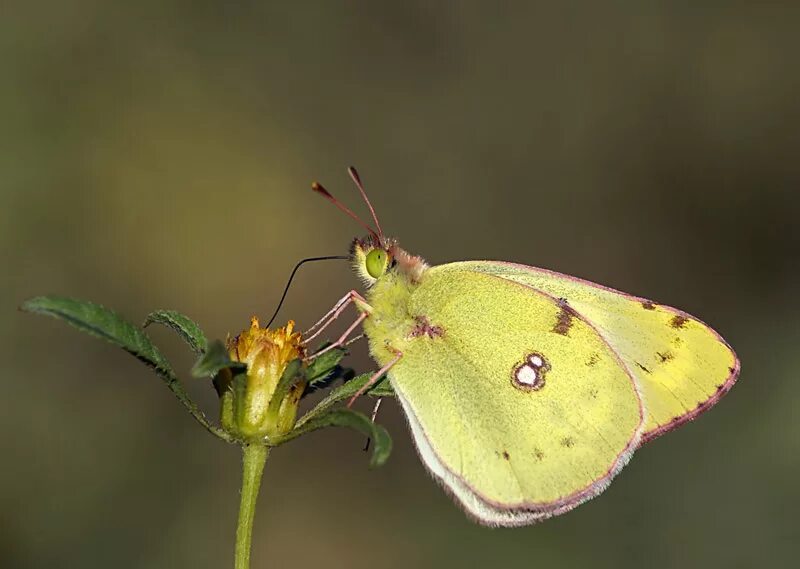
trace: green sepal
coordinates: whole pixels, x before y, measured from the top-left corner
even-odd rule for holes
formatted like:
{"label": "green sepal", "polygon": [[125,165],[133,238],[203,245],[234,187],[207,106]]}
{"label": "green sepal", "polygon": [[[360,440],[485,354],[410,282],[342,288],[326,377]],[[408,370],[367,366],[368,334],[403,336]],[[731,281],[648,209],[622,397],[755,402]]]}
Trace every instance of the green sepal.
{"label": "green sepal", "polygon": [[284,399],[294,385],[305,377],[302,369],[303,365],[302,359],[298,358],[289,362],[286,366],[277,384],[269,402],[267,410],[267,415],[274,416],[277,414]]}
{"label": "green sepal", "polygon": [[215,340],[209,344],[206,351],[194,364],[191,371],[192,376],[198,378],[213,377],[221,371],[225,369],[230,369],[234,374],[242,370],[246,370],[246,366],[244,363],[232,361],[224,344],[219,340]]}
{"label": "green sepal", "polygon": [[142,326],[144,328],[153,323],[157,323],[167,326],[177,333],[189,346],[195,353],[202,354],[206,352],[208,344],[206,336],[197,324],[188,317],[177,311],[160,309],[150,313],[145,320]]}
{"label": "green sepal", "polygon": [[230,388],[233,395],[232,408],[232,414],[234,419],[233,430],[238,432],[238,427],[244,423],[244,414],[246,410],[247,373],[239,373],[233,377]]}
{"label": "green sepal", "polygon": [[375,423],[362,413],[347,409],[333,409],[304,422],[302,425],[298,424],[293,430],[279,440],[276,444],[282,444],[297,437],[324,427],[333,426],[348,427],[356,430],[367,436],[373,442],[372,453],[370,460],[370,468],[378,467],[384,464],[391,453],[392,445],[391,437],[385,428]]}

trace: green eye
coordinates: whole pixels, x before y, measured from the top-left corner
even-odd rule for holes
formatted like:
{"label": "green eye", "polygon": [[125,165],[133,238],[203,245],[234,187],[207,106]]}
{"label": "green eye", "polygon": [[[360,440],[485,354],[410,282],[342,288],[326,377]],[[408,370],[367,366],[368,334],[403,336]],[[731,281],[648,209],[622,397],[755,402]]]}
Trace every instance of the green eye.
{"label": "green eye", "polygon": [[365,263],[368,274],[374,278],[380,277],[385,271],[387,260],[387,253],[382,249],[373,249],[367,254]]}

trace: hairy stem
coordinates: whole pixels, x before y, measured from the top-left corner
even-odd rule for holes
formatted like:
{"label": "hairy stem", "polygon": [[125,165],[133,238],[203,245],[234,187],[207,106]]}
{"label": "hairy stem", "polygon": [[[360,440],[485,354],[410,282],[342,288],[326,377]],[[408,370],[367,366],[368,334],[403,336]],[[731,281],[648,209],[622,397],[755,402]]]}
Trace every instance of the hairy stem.
{"label": "hairy stem", "polygon": [[235,562],[235,569],[249,569],[252,531],[257,499],[264,467],[269,451],[268,447],[256,443],[242,445],[243,459],[243,472],[240,507],[236,535]]}

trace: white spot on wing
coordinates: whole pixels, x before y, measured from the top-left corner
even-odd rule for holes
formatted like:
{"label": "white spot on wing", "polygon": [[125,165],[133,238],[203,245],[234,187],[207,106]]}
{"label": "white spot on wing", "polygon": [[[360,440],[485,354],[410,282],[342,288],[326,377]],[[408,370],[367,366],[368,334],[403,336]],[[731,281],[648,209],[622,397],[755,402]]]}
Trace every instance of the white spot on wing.
{"label": "white spot on wing", "polygon": [[538,391],[544,386],[547,372],[550,370],[550,366],[545,358],[545,356],[537,352],[531,352],[526,355],[525,360],[514,368],[511,375],[512,383],[518,388],[528,391]]}
{"label": "white spot on wing", "polygon": [[516,378],[518,382],[524,385],[531,386],[535,385],[537,380],[537,375],[536,371],[531,366],[527,365],[523,365],[517,369],[516,374]]}

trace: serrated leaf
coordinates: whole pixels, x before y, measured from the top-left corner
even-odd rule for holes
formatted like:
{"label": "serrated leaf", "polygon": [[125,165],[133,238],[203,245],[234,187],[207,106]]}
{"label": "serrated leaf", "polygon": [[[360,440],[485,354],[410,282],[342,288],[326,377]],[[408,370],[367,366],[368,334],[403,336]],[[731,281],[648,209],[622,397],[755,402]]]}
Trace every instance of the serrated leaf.
{"label": "serrated leaf", "polygon": [[347,427],[357,430],[371,439],[373,443],[372,454],[370,461],[370,468],[378,467],[385,463],[391,453],[392,445],[391,437],[384,427],[373,422],[364,414],[348,409],[334,409],[321,414],[297,427],[279,442],[282,443],[312,431],[329,426]]}
{"label": "serrated leaf", "polygon": [[[336,388],[315,407],[298,420],[297,426],[301,426],[307,422],[312,420],[340,401],[350,398],[358,392],[368,381],[372,377],[372,373],[366,373],[355,377]],[[392,396],[395,394],[389,385],[388,390],[382,384],[389,384],[384,375],[366,394],[379,397],[388,396]]]}
{"label": "serrated leaf", "polygon": [[52,296],[42,296],[27,300],[20,307],[23,311],[51,316],[64,321],[84,332],[107,341],[123,349],[155,370],[159,376],[178,399],[201,425],[216,436],[231,443],[232,438],[226,433],[209,422],[202,411],[192,401],[177,378],[168,362],[144,332],[112,310],[91,302],[66,297]]}
{"label": "serrated leaf", "polygon": [[47,315],[60,319],[89,334],[107,341],[125,350],[147,364],[170,375],[173,373],[167,360],[152,343],[145,333],[113,311],[97,304],[72,298],[52,296],[43,296],[28,300],[22,304],[21,309],[28,312]]}
{"label": "serrated leaf", "polygon": [[395,397],[395,393],[390,382],[384,377],[366,393],[373,397]]}
{"label": "serrated leaf", "polygon": [[346,382],[353,378],[355,374],[351,368],[347,368],[337,365],[325,375],[318,377],[314,380],[309,382],[302,395],[303,398],[319,390],[329,389],[337,380],[341,379]]}
{"label": "serrated leaf", "polygon": [[335,348],[314,359],[308,367],[305,375],[311,384],[316,380],[321,379],[328,375],[339,363],[346,354],[346,350],[339,348]]}
{"label": "serrated leaf", "polygon": [[188,317],[179,312],[172,310],[166,310],[162,309],[153,312],[149,314],[143,324],[143,329],[153,323],[158,323],[167,326],[177,333],[189,346],[196,353],[201,354],[205,352],[208,344],[206,336],[197,324]]}
{"label": "serrated leaf", "polygon": [[273,415],[277,413],[286,395],[294,384],[303,377],[301,369],[303,364],[302,359],[298,358],[289,362],[286,366],[283,373],[276,386],[271,399],[268,405],[267,413]]}
{"label": "serrated leaf", "polygon": [[215,340],[209,344],[206,351],[195,363],[191,371],[192,376],[198,378],[213,377],[223,369],[231,369],[234,373],[246,369],[246,365],[242,363],[231,360],[224,344],[220,340]]}

